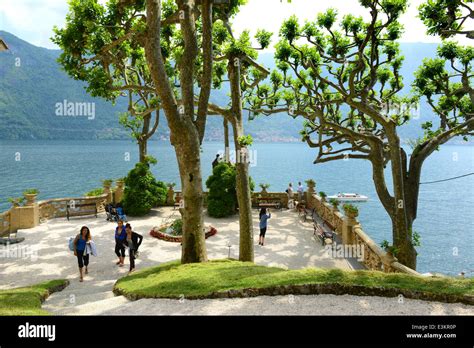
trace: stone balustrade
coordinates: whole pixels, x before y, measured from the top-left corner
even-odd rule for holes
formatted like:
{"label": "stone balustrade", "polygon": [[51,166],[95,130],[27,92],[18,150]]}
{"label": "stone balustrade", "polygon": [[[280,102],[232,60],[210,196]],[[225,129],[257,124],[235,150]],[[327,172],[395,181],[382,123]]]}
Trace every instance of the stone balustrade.
{"label": "stone balustrade", "polygon": [[415,275],[421,275],[414,270],[407,267],[399,262],[395,257],[384,250],[371,239],[363,230],[361,226],[355,217],[346,216],[336,209],[317,194],[307,192],[307,206],[312,209],[314,208],[316,212],[325,222],[329,226],[342,238],[343,244],[358,245],[363,251],[364,258],[362,262],[365,267],[370,270],[374,270],[386,272],[397,272]]}
{"label": "stone balustrade", "polygon": [[11,207],[7,212],[0,213],[0,236],[4,236],[17,231],[19,229],[26,229],[34,227],[50,219],[57,218],[66,217],[67,213],[66,209],[68,204],[76,206],[73,208],[75,213],[91,209],[88,207],[83,207],[82,204],[96,204],[98,213],[103,212],[107,203],[115,201],[123,196],[123,184],[119,183],[116,188],[105,187],[104,194],[98,196],[86,197],[76,197],[49,199],[36,202],[35,197],[30,199],[28,203],[23,206],[16,205]]}
{"label": "stone balustrade", "polygon": [[38,202],[39,214],[40,223],[41,222],[54,218],[66,217],[66,208],[68,204],[73,204],[78,206],[74,209],[77,213],[84,209],[81,205],[86,204],[90,204],[95,203],[97,208],[97,212],[103,212],[105,206],[109,201],[109,193],[105,193],[99,196],[67,198],[52,199],[40,201]]}

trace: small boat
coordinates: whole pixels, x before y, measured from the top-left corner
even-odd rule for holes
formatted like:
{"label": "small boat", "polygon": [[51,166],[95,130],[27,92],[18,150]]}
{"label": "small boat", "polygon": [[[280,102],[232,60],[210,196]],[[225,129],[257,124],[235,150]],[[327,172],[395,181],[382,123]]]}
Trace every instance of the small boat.
{"label": "small boat", "polygon": [[368,197],[357,193],[339,193],[336,195],[326,197],[329,199],[335,199],[341,201],[353,201],[358,202],[367,201],[368,199]]}

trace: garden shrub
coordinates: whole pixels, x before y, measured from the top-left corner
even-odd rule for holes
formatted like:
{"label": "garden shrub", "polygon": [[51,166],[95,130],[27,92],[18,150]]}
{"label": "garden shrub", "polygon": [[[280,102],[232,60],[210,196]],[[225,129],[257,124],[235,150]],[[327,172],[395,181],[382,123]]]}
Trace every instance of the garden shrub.
{"label": "garden shrub", "polygon": [[[234,165],[224,162],[218,164],[213,170],[212,175],[207,179],[206,183],[209,193],[207,199],[207,209],[209,216],[219,218],[230,216],[236,213],[238,205],[236,187],[236,170]],[[250,180],[250,189],[253,191],[255,185],[251,177]]]}
{"label": "garden shrub", "polygon": [[130,171],[125,179],[125,188],[122,203],[125,213],[132,216],[142,216],[148,214],[153,207],[164,204],[166,200],[167,190],[166,184],[155,179],[149,168],[149,163],[140,163],[142,162],[136,164],[134,168]]}

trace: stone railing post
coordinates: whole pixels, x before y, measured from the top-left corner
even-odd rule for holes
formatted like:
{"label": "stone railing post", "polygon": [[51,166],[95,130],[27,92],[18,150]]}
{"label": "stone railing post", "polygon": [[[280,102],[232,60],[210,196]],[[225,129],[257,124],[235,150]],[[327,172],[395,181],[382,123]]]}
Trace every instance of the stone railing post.
{"label": "stone railing post", "polygon": [[124,192],[124,188],[125,184],[123,180],[117,180],[116,183],[116,187],[113,194],[114,196],[114,202],[115,204],[121,202],[123,197]]}
{"label": "stone railing post", "polygon": [[175,199],[174,196],[174,188],[172,186],[168,186],[167,196],[166,201],[166,205],[169,206],[174,206]]}
{"label": "stone railing post", "polygon": [[39,225],[39,208],[38,203],[34,202],[26,206],[15,206],[11,208],[10,213],[10,232],[15,232],[19,229],[25,229],[32,228]]}
{"label": "stone railing post", "polygon": [[113,193],[111,189],[111,183],[108,182],[104,182],[103,184],[104,192],[107,196],[106,195],[106,200],[105,204],[112,203],[114,198],[113,195]]}
{"label": "stone railing post", "polygon": [[343,220],[342,233],[342,240],[343,244],[347,244],[350,245],[354,244],[355,240],[355,238],[353,230],[357,224],[358,225],[360,226],[358,220],[357,222],[356,216],[352,215],[346,213],[346,214]]}

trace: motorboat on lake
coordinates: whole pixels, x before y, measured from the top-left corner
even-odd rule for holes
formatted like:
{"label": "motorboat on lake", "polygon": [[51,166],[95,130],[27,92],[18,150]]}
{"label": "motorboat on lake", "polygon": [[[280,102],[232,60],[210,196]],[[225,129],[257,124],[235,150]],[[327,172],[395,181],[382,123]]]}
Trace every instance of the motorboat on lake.
{"label": "motorboat on lake", "polygon": [[368,199],[368,197],[357,193],[339,193],[336,195],[326,197],[329,199],[335,199],[341,201],[349,201],[360,202],[367,201]]}

